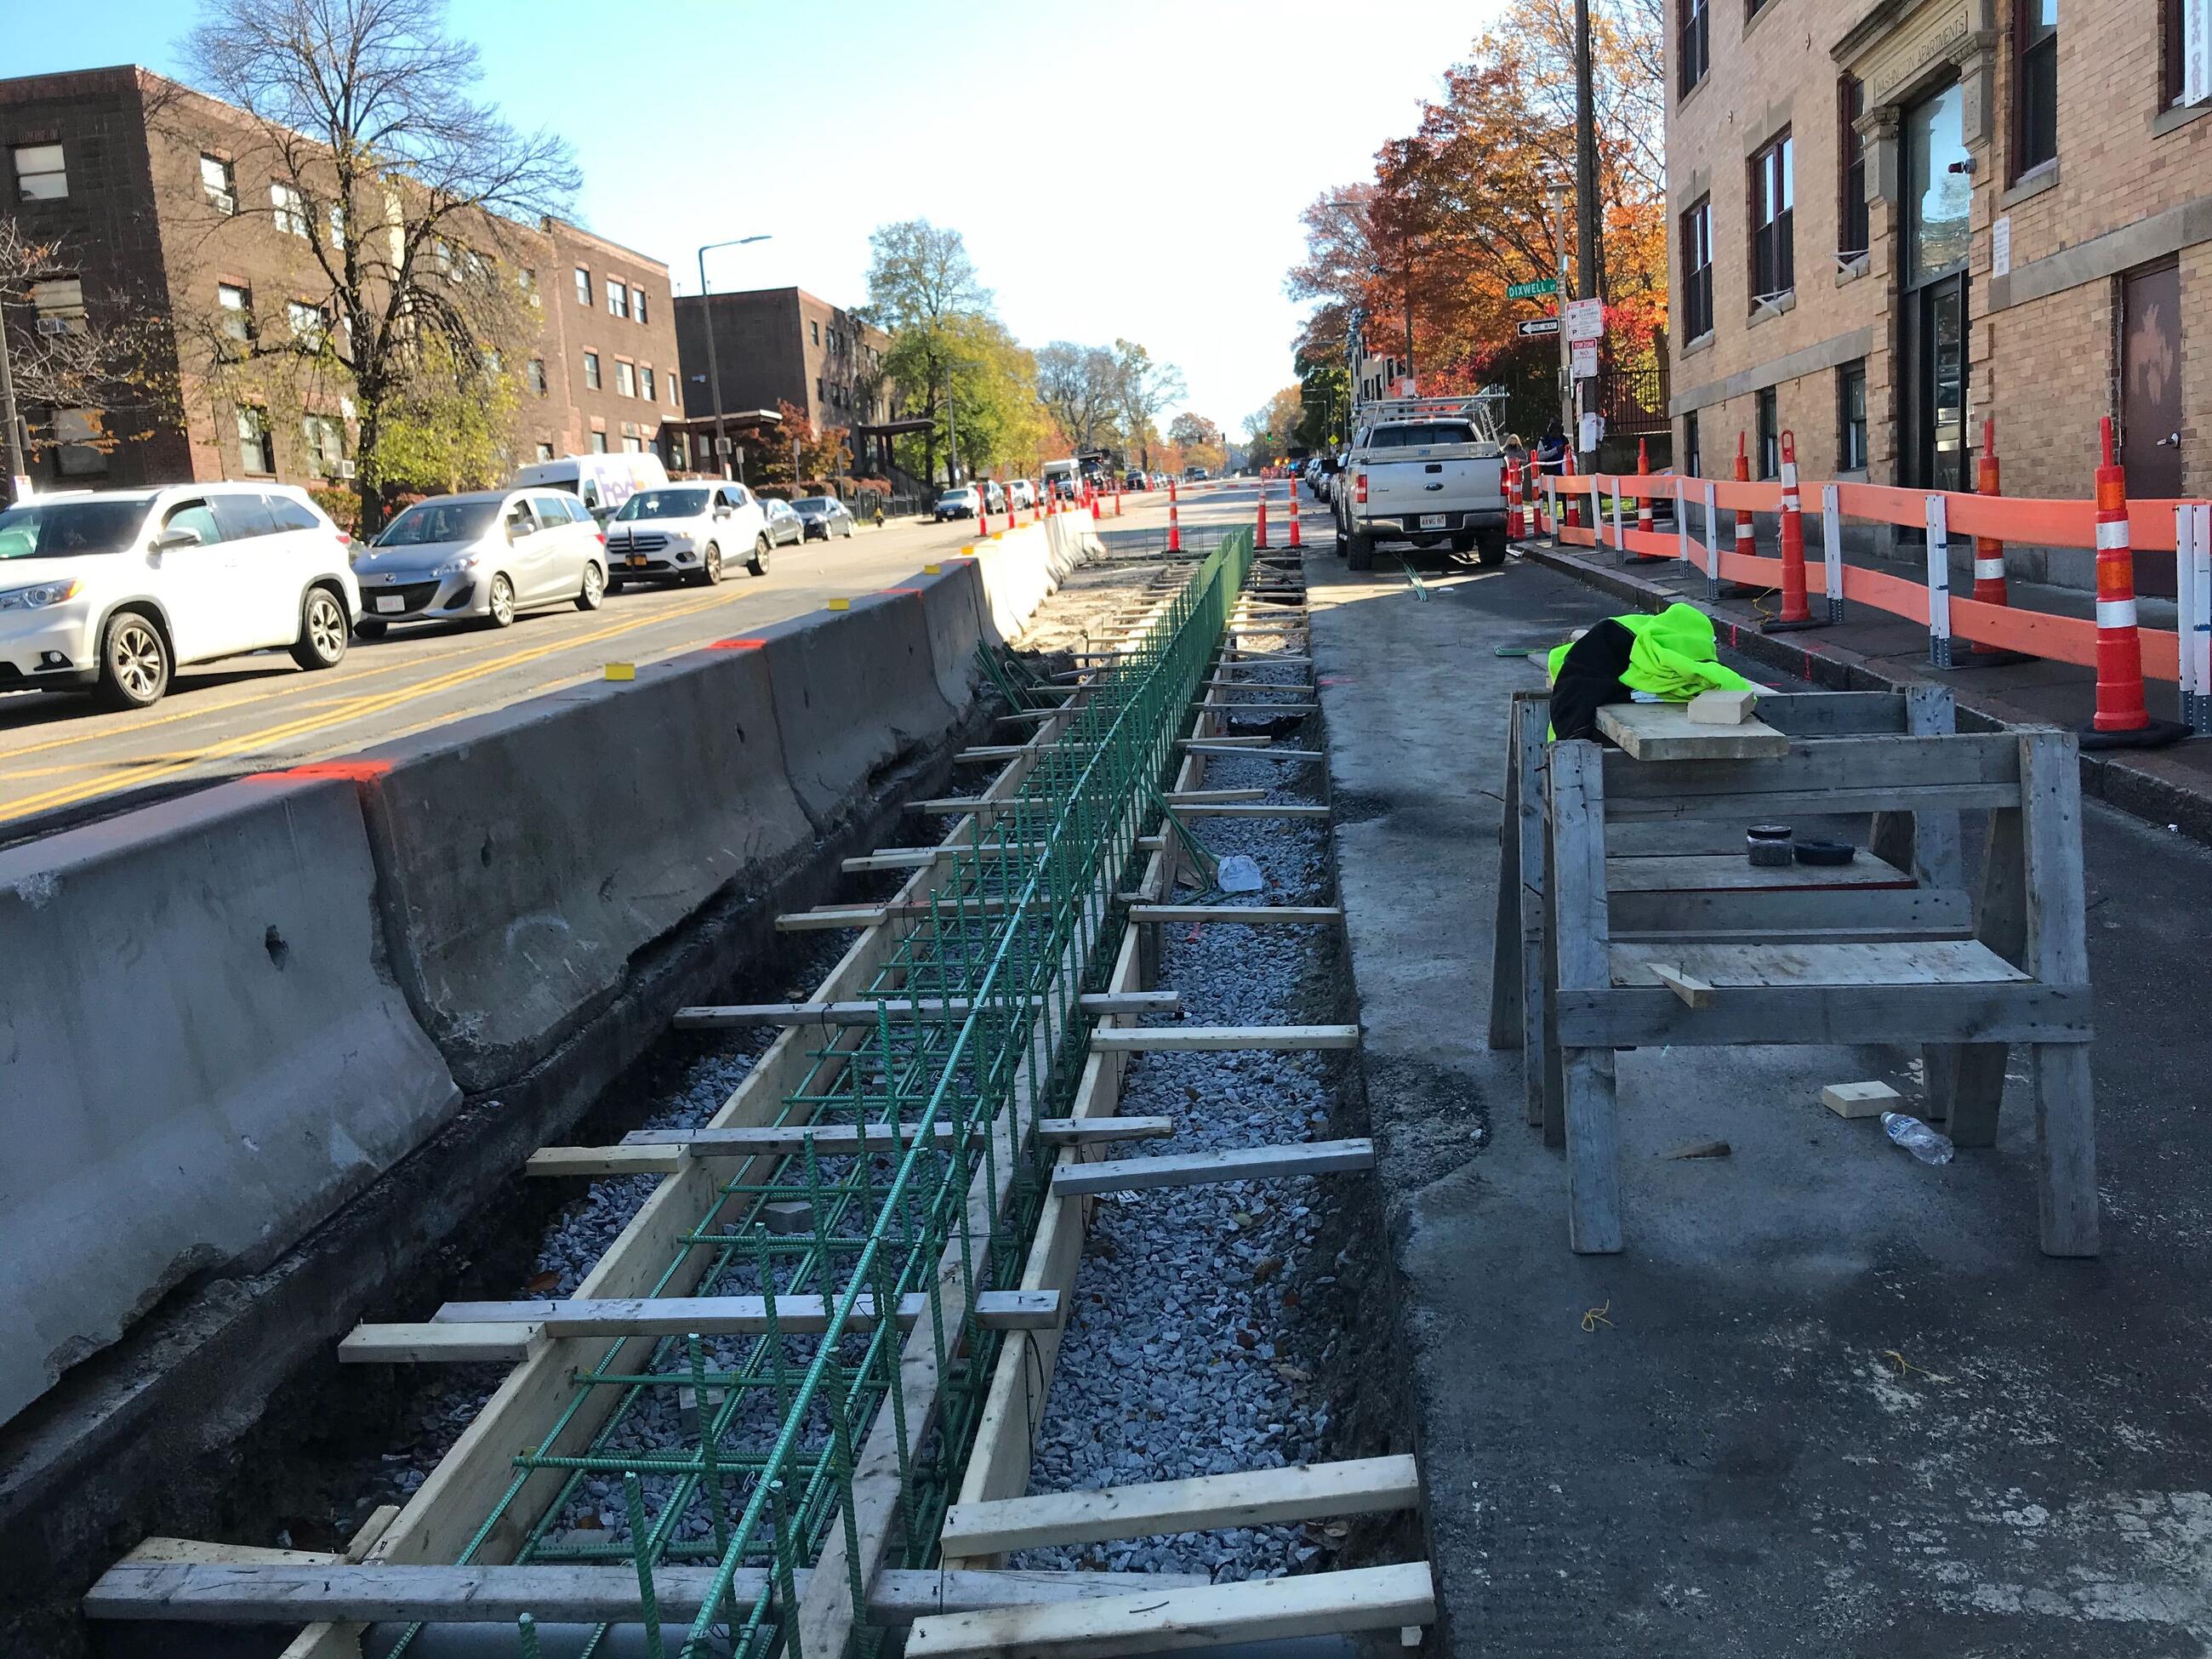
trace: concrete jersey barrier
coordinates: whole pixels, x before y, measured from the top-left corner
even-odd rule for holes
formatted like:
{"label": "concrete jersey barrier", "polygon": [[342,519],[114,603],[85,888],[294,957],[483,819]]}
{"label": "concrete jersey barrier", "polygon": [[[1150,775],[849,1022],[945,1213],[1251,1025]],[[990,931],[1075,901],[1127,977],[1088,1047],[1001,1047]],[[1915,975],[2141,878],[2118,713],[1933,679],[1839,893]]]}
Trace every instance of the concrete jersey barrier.
{"label": "concrete jersey barrier", "polygon": [[621,990],[634,955],[695,915],[727,885],[760,882],[811,844],[811,830],[791,790],[766,660],[760,651],[723,648],[641,666],[632,684],[602,682],[532,700],[369,751],[361,787],[386,937],[406,997],[467,1091],[495,1089],[536,1065]]}
{"label": "concrete jersey barrier", "polygon": [[0,1132],[9,1150],[0,1172],[0,1320],[15,1337],[0,1352],[0,1421],[41,1395],[69,1364],[113,1341],[158,1298],[192,1277],[262,1267],[435,1129],[459,1102],[453,1078],[389,977],[374,915],[372,862],[350,784],[273,777],[232,783],[0,852]]}

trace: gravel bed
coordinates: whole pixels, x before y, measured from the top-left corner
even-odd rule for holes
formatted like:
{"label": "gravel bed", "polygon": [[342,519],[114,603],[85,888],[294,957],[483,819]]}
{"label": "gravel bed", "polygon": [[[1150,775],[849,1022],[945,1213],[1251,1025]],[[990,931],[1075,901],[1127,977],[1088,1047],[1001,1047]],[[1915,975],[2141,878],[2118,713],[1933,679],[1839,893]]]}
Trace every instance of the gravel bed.
{"label": "gravel bed", "polygon": [[[1040,1429],[1030,1490],[1048,1492],[1283,1466],[1328,1455],[1332,1419],[1314,1375],[1334,1354],[1286,1351],[1287,1310],[1334,1283],[1338,1260],[1314,1257],[1328,1177],[1142,1191],[1101,1200],[1078,1273],[1073,1306]],[[1192,1052],[1140,1055],[1127,1071],[1121,1111],[1175,1116],[1172,1139],[1116,1146],[1111,1157],[1159,1156],[1325,1136],[1331,1099],[1325,1059],[1310,1053]],[[1309,1018],[1317,945],[1305,927],[1164,928],[1159,982],[1182,993],[1184,1020],[1200,1024],[1294,1024]],[[1019,1553],[1012,1565],[1033,1568],[1208,1572],[1218,1581],[1278,1577],[1317,1563],[1344,1529],[1262,1526]],[[1267,905],[1327,902],[1331,891],[1325,828],[1319,821],[1199,818],[1192,825],[1211,851],[1253,857],[1267,881],[1265,891],[1208,902]],[[1311,804],[1321,799],[1320,767],[1219,755],[1209,757],[1205,787],[1265,787],[1271,802]],[[1234,702],[1281,700],[1281,688],[1306,684],[1303,667],[1249,670],[1255,692],[1226,694]]]}

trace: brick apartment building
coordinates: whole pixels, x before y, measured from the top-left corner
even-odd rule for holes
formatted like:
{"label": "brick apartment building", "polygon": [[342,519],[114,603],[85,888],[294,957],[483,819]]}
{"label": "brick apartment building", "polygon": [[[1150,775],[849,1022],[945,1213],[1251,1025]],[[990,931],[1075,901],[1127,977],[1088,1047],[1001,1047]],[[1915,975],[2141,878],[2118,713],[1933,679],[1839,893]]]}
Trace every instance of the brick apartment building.
{"label": "brick apartment building", "polygon": [[817,430],[829,427],[850,428],[885,420],[888,394],[880,373],[881,358],[890,344],[890,336],[846,310],[795,287],[679,297],[675,302],[677,336],[686,387],[687,410],[695,420],[714,414],[704,318],[711,316],[722,406],[726,412],[776,410],[784,401],[803,409]]}
{"label": "brick apartment building", "polygon": [[1776,475],[1779,432],[1791,428],[1805,476],[1971,489],[1984,416],[1993,415],[2008,491],[2077,497],[2090,493],[2098,416],[2114,416],[2132,495],[2212,492],[2212,102],[2198,0],[1669,0],[1668,134],[1675,454],[1689,471],[1728,477],[1740,433],[1747,435],[1753,477]]}
{"label": "brick apartment building", "polygon": [[[133,66],[0,81],[0,189],[27,237],[59,244],[57,263],[7,319],[11,336],[148,315],[167,320],[147,334],[144,384],[167,381],[175,396],[119,397],[110,409],[21,409],[33,441],[28,471],[40,485],[84,487],[255,476],[318,485],[349,476],[357,428],[341,372],[292,376],[277,396],[245,390],[214,370],[213,348],[329,325],[331,290],[310,240],[343,234],[341,213],[322,225],[289,200],[253,125],[241,112]],[[680,465],[660,427],[682,413],[684,396],[667,270],[661,262],[554,218],[531,224],[486,219],[482,241],[519,285],[518,351],[501,362],[517,384],[509,463],[592,450],[655,449]]]}

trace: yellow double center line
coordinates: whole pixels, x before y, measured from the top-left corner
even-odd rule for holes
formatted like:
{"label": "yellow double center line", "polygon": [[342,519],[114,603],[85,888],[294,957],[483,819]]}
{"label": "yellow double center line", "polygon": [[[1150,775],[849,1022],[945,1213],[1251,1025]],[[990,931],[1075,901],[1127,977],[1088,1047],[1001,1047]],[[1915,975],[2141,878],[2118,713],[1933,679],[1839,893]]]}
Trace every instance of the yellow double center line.
{"label": "yellow double center line", "polygon": [[724,592],[684,606],[659,609],[644,617],[474,663],[430,679],[343,702],[325,713],[242,734],[152,765],[138,765],[125,760],[115,763],[128,769],[125,776],[95,778],[0,804],[0,823],[6,823],[118,792],[158,783],[200,766],[378,714],[523,664],[708,611],[738,596]]}

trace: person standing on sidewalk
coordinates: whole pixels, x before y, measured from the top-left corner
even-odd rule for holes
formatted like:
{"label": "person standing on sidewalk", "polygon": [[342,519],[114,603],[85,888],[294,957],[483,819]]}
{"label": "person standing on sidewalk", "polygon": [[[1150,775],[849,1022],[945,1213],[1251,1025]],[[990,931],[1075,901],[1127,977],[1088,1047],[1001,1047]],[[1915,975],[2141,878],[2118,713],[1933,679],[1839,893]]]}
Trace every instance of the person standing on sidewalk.
{"label": "person standing on sidewalk", "polygon": [[1560,421],[1555,416],[1549,422],[1537,441],[1534,453],[1539,471],[1556,476],[1563,474],[1569,446]]}

